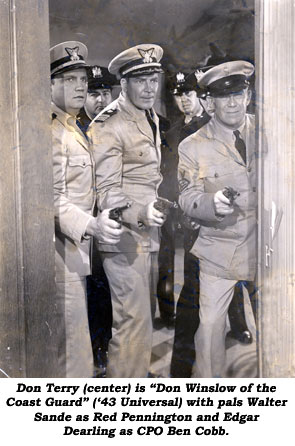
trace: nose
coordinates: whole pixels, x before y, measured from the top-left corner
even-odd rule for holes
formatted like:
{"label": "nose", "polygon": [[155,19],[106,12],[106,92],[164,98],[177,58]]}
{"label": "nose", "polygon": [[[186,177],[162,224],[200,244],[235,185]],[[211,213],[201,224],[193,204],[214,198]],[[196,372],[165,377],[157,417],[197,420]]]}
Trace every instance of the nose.
{"label": "nose", "polygon": [[84,82],[86,81],[78,80],[76,84],[76,90],[80,91],[84,91],[87,86],[88,85]]}
{"label": "nose", "polygon": [[232,107],[236,106],[237,102],[236,103],[236,99],[234,95],[230,95],[228,99],[228,104],[231,108]]}
{"label": "nose", "polygon": [[151,80],[146,80],[145,83],[145,91],[147,92],[151,92],[153,91],[153,87],[151,82],[149,81]]}

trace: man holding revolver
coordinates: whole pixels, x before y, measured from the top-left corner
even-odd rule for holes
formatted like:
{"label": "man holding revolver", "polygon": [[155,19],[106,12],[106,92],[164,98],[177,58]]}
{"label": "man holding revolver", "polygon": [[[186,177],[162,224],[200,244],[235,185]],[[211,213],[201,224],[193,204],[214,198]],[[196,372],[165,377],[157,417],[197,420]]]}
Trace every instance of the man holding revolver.
{"label": "man holding revolver", "polygon": [[[199,86],[207,89],[207,100],[211,101],[215,111],[211,121],[197,132],[185,139],[179,146],[179,167],[178,176],[180,191],[180,205],[186,214],[199,220],[201,225],[199,236],[190,252],[200,259],[200,324],[195,337],[196,361],[194,377],[226,377],[225,362],[225,350],[226,318],[236,282],[241,281],[253,281],[256,269],[256,169],[254,117],[245,113],[251,97],[248,80],[254,71],[253,64],[243,61],[230,61],[215,66],[199,76]],[[239,193],[231,195],[235,190]]]}
{"label": "man holding revolver", "polygon": [[[82,42],[68,41],[55,46],[50,50],[51,72],[52,125],[53,173],[54,190],[56,283],[59,306],[58,310],[65,316],[65,333],[60,333],[61,345],[59,351],[60,368],[65,368],[65,376],[70,378],[79,377],[93,377],[93,358],[88,324],[86,298],[86,276],[90,274],[90,247],[92,237],[111,245],[118,243],[122,231],[117,223],[109,218],[109,210],[105,210],[95,218],[93,212],[96,197],[95,190],[95,164],[91,144],[89,140],[79,128],[76,118],[86,99],[87,89],[86,59],[87,55],[87,48]],[[65,336],[66,341],[64,346],[63,340]]]}
{"label": "man holding revolver", "polygon": [[152,339],[152,321],[151,302],[155,302],[157,279],[157,259],[159,247],[159,229],[164,222],[165,214],[154,207],[157,196],[157,190],[162,178],[160,172],[160,139],[158,118],[153,108],[158,88],[159,74],[162,70],[160,62],[163,52],[161,46],[150,44],[141,44],[124,51],[111,61],[108,68],[111,73],[121,78],[122,91],[113,108],[110,106],[91,126],[97,168],[96,173],[98,193],[98,206],[102,209],[112,207],[130,206],[122,211],[122,221],[123,233],[119,244],[115,246],[105,243],[98,243],[103,260],[103,265],[109,281],[111,292],[113,311],[112,339],[110,340],[107,373],[107,377],[147,377],[151,357]]}

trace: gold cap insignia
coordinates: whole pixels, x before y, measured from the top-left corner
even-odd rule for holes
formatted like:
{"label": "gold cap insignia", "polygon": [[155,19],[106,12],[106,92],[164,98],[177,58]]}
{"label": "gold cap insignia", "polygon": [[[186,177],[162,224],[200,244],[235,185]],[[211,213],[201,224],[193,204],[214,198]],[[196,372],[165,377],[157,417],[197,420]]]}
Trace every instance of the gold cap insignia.
{"label": "gold cap insignia", "polygon": [[79,48],[78,46],[74,48],[65,48],[66,51],[70,57],[71,60],[74,61],[79,61],[80,59],[78,54]]}
{"label": "gold cap insignia", "polygon": [[140,55],[143,60],[143,63],[152,63],[153,61],[153,57],[152,57],[154,50],[154,48],[151,48],[147,50],[139,49],[138,50],[138,51]]}
{"label": "gold cap insignia", "polygon": [[196,70],[194,74],[198,82],[199,82],[200,79],[204,73],[200,70]]}

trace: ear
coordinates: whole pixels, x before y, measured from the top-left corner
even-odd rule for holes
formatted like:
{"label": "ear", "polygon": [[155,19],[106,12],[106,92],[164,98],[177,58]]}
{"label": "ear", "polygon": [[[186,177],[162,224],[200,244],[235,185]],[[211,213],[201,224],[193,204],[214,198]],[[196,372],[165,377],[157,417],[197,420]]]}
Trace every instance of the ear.
{"label": "ear", "polygon": [[251,100],[252,94],[252,92],[249,88],[247,91],[247,106],[248,106]]}
{"label": "ear", "polygon": [[127,79],[123,78],[120,80],[121,87],[123,92],[126,93],[127,89]]}
{"label": "ear", "polygon": [[206,99],[201,99],[201,102],[205,110],[211,117],[215,110],[215,102],[213,97],[209,96],[207,96]]}

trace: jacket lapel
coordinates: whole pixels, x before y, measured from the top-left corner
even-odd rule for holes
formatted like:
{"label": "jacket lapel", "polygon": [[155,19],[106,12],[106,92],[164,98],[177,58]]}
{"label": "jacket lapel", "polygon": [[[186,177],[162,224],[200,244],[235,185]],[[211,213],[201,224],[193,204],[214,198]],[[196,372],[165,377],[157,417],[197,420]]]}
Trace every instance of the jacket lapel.
{"label": "jacket lapel", "polygon": [[154,143],[154,138],[152,129],[148,121],[144,110],[140,110],[133,105],[127,96],[121,93],[118,102],[119,108],[124,111],[125,111],[127,119],[134,121],[136,125],[140,133],[141,133],[147,137]]}
{"label": "jacket lapel", "polygon": [[[220,143],[215,145],[215,150],[221,154],[226,157],[231,157],[233,161],[234,161],[238,164],[245,166],[245,164],[242,158],[235,147],[231,132],[224,129],[219,125],[213,117],[209,122],[207,126],[207,137],[210,139],[214,139]],[[247,141],[245,141],[246,145],[248,151]],[[247,155],[248,158],[248,152]]]}
{"label": "jacket lapel", "polygon": [[141,133],[147,137],[154,143],[154,137],[152,129],[149,123],[145,114],[145,111],[142,110],[143,113],[134,117],[134,121],[136,124],[138,129]]}
{"label": "jacket lapel", "polygon": [[67,130],[73,133],[76,140],[79,143],[88,151],[89,149],[89,144],[86,137],[85,136],[82,131],[77,125],[76,123],[76,119],[72,116],[66,113],[55,105],[56,104],[52,104],[52,114],[53,112],[56,116],[56,120],[57,118]]}

